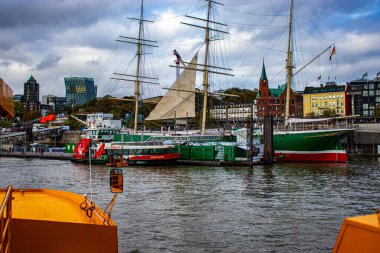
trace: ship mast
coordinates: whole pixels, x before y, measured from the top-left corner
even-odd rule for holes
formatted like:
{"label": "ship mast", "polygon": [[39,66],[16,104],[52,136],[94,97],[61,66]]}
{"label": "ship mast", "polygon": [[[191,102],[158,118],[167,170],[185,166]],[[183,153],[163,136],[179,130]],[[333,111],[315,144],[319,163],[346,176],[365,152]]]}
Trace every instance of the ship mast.
{"label": "ship mast", "polygon": [[290,13],[289,24],[288,41],[287,60],[286,64],[287,72],[287,77],[286,98],[285,116],[285,120],[284,124],[287,128],[289,124],[290,104],[290,94],[291,90],[292,72],[292,67],[293,69],[292,62],[292,53],[291,49],[292,37],[292,25],[293,5],[293,0],[291,0],[290,3]]}
{"label": "ship mast", "polygon": [[[140,88],[139,76],[140,74],[141,54],[141,43],[137,43],[137,64],[136,71],[135,90],[135,110],[134,125],[134,129],[133,133],[136,134],[137,130],[138,122],[138,108],[139,104]],[[139,27],[138,38],[138,42],[141,42],[142,37],[143,19],[143,0],[141,0],[141,7],[140,14]]]}
{"label": "ship mast", "polygon": [[[225,75],[230,76],[234,76],[228,73],[217,71],[216,70],[232,71],[232,69],[221,67],[209,65],[209,54],[210,48],[209,50],[211,40],[210,37],[210,33],[211,31],[220,33],[229,34],[228,32],[216,29],[210,26],[212,24],[222,26],[228,26],[225,24],[221,23],[211,20],[211,14],[212,4],[224,5],[213,0],[206,0],[208,3],[207,15],[207,19],[204,19],[187,15],[184,16],[199,21],[203,21],[207,24],[203,26],[181,22],[183,24],[194,27],[198,28],[205,29],[205,47],[204,64],[195,64],[196,66],[195,70],[199,71],[203,71],[203,80],[202,84],[203,88],[203,105],[202,112],[201,133],[203,134],[205,133],[206,127],[207,105],[208,95],[215,95],[209,92],[209,73]],[[228,94],[223,94],[224,96],[228,96]]]}
{"label": "ship mast", "polygon": [[209,46],[210,38],[209,40],[210,30],[210,26],[209,28],[210,20],[211,4],[211,0],[209,0],[208,3],[208,11],[206,24],[205,39],[205,48],[204,63],[203,84],[203,99],[202,116],[202,120],[201,133],[203,134],[205,133],[206,123],[207,108],[208,84],[208,65]]}
{"label": "ship mast", "polygon": [[115,75],[127,77],[133,77],[136,79],[129,79],[117,77],[111,77],[111,79],[121,80],[123,81],[134,82],[135,86],[134,97],[133,101],[135,102],[134,117],[134,124],[133,133],[136,134],[138,126],[138,113],[140,93],[140,83],[150,84],[154,84],[158,85],[158,78],[147,77],[145,76],[141,76],[142,56],[143,54],[142,47],[159,47],[151,43],[157,43],[157,41],[150,40],[144,39],[144,22],[153,23],[153,21],[147,20],[144,19],[144,10],[143,6],[145,1],[141,0],[141,6],[140,15],[139,19],[131,18],[127,18],[139,22],[139,29],[137,38],[128,37],[124,36],[119,36],[119,39],[115,41],[122,42],[137,45],[137,50],[136,54],[137,58],[136,73],[135,75],[130,75],[118,73],[112,73]]}

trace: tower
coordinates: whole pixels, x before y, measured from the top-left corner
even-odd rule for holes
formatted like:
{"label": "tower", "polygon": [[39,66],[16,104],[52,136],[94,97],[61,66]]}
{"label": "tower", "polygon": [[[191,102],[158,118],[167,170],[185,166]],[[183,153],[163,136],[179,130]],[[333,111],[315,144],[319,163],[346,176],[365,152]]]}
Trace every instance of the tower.
{"label": "tower", "polygon": [[31,75],[29,79],[24,84],[24,96],[25,102],[24,100],[24,105],[28,110],[33,111],[38,111],[40,110],[39,91],[39,84],[33,76]]}

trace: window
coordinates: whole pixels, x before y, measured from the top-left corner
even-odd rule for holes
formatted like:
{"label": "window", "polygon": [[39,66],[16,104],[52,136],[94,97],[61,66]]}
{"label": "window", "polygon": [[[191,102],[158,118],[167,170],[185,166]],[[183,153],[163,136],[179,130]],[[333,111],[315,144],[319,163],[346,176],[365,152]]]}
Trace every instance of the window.
{"label": "window", "polygon": [[370,83],[369,85],[369,89],[372,89],[373,91],[374,87],[374,83]]}
{"label": "window", "polygon": [[368,111],[363,111],[363,116],[368,116]]}
{"label": "window", "polygon": [[380,102],[380,96],[377,96],[376,98],[376,102]]}
{"label": "window", "polygon": [[363,104],[363,109],[366,110],[368,109],[368,104]]}
{"label": "window", "polygon": [[380,90],[376,90],[376,95],[380,95]]}
{"label": "window", "polygon": [[330,99],[333,97],[330,95],[329,98]]}
{"label": "window", "polygon": [[374,90],[370,90],[369,92],[369,96],[374,96]]}
{"label": "window", "polygon": [[368,96],[368,91],[363,91],[363,96],[366,97]]}
{"label": "window", "polygon": [[336,98],[334,94],[332,97],[334,100]]}

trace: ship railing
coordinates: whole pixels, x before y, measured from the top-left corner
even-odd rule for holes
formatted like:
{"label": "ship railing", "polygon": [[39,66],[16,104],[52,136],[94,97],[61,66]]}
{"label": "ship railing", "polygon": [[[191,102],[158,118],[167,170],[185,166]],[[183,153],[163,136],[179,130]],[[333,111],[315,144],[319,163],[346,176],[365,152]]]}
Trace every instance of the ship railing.
{"label": "ship railing", "polygon": [[301,131],[320,130],[328,130],[345,129],[349,130],[355,128],[356,126],[352,124],[321,124],[309,125],[295,124],[288,127],[281,126],[275,125],[274,128],[275,130],[280,131]]}
{"label": "ship railing", "polygon": [[11,185],[7,188],[5,196],[0,207],[0,253],[10,253],[11,235],[11,231],[12,209],[12,187]]}

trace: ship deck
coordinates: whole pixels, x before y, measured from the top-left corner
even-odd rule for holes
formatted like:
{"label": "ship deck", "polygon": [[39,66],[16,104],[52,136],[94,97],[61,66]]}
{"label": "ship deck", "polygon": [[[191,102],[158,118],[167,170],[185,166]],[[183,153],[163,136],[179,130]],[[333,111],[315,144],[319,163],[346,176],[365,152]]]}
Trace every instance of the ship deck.
{"label": "ship deck", "polygon": [[[68,192],[55,190],[43,189],[33,189],[17,190],[17,189],[12,192],[13,201],[12,199],[12,218],[17,219],[23,219],[48,221],[76,223],[89,224],[97,224],[102,225],[103,223],[102,217],[104,213],[95,205],[96,212],[94,211],[91,219],[87,215],[86,210],[80,208],[81,204],[85,200],[84,196]],[[5,195],[5,191],[0,191],[0,199],[2,200]],[[109,219],[109,225],[116,225],[113,221]],[[90,203],[87,203],[87,207],[89,207]]]}

